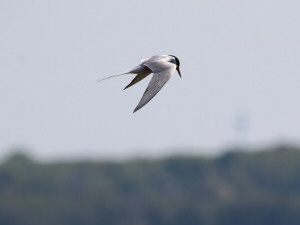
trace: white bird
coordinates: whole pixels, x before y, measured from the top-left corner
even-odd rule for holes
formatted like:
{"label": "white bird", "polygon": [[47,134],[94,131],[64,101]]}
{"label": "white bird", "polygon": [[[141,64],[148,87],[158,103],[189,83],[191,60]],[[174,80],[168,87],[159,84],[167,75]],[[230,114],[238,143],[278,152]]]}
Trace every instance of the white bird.
{"label": "white bird", "polygon": [[158,55],[145,59],[141,59],[141,64],[130,70],[126,72],[120,74],[107,77],[100,80],[98,82],[114,77],[123,75],[128,74],[138,74],[124,89],[124,90],[133,85],[137,83],[146,77],[153,72],[153,76],[146,89],[139,103],[134,110],[134,113],[141,108],[149,102],[161,89],[165,84],[171,77],[176,69],[181,78],[181,73],[179,68],[180,64],[179,60],[176,56],[170,55]]}

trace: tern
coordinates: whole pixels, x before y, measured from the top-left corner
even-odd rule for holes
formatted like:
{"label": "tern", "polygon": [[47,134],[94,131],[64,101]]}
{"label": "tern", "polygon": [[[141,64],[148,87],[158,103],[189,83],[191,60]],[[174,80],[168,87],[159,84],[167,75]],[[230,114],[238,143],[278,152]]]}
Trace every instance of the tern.
{"label": "tern", "polygon": [[133,112],[136,112],[149,102],[161,89],[174,73],[176,69],[181,78],[181,73],[179,68],[180,64],[179,60],[176,56],[172,55],[156,55],[149,58],[142,59],[140,64],[132,69],[126,72],[119,74],[107,77],[100,80],[98,82],[111,78],[127,74],[137,74],[135,78],[122,90],[124,90],[130,87],[145,78],[152,73],[153,73],[152,79],[150,81],[140,101],[136,107]]}

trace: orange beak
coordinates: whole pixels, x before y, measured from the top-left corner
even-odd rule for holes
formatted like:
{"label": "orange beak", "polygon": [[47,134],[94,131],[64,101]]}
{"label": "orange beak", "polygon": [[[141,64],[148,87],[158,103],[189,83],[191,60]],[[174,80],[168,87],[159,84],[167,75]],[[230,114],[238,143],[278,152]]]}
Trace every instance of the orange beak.
{"label": "orange beak", "polygon": [[179,67],[176,68],[176,69],[180,77],[181,77],[181,73]]}

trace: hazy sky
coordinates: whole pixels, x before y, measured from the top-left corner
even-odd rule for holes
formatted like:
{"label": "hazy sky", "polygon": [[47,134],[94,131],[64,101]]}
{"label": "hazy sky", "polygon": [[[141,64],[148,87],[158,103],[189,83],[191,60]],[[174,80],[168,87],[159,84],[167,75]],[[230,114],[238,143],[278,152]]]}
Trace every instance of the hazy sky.
{"label": "hazy sky", "polygon": [[[129,155],[154,155],[160,153],[169,153],[180,147],[196,149],[199,153],[216,152],[240,139],[252,145],[285,141],[300,142],[300,4],[299,0],[223,1],[210,0],[198,1],[184,0],[160,1],[102,1],[96,0],[76,1],[0,0],[0,157],[9,153],[13,147],[25,146],[35,155],[41,158],[92,157],[125,157]],[[139,64],[141,59],[157,54],[174,54],[181,60],[182,80],[176,73],[172,78],[151,102],[133,115],[132,111],[139,101],[151,77],[124,91],[122,90],[134,76],[129,75],[97,83],[98,79],[125,71]]]}

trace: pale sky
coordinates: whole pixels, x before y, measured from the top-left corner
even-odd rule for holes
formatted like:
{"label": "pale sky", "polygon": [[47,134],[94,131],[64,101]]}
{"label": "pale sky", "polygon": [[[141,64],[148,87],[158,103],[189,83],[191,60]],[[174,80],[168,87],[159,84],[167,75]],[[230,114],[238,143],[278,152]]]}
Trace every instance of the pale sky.
{"label": "pale sky", "polygon": [[[8,154],[16,147],[26,147],[31,154],[42,159],[124,157],[169,154],[182,150],[195,152],[201,154],[216,153],[239,141],[252,146],[292,141],[300,144],[300,10],[300,0],[265,0],[257,1],[249,0],[161,1],[106,1],[92,0],[84,1],[64,0],[41,1],[35,0],[0,0],[0,158]],[[141,59],[158,54],[175,54],[181,61],[182,80],[176,73],[151,102],[133,115],[133,110],[138,103],[151,77],[124,91],[124,87],[134,78],[132,74],[99,83],[95,82],[104,77],[125,71],[139,64]]]}

